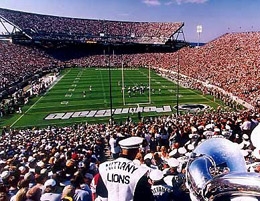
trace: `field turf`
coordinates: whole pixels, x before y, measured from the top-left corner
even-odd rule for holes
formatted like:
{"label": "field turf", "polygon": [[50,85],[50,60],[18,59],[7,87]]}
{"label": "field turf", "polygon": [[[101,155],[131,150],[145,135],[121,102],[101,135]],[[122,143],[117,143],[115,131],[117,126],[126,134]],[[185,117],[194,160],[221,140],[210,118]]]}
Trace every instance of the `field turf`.
{"label": "field turf", "polygon": [[[174,107],[177,101],[176,91],[177,87],[174,83],[158,75],[153,71],[150,72],[151,99],[149,99],[149,89],[146,89],[142,95],[138,91],[129,95],[127,92],[128,87],[141,86],[149,86],[149,70],[144,68],[134,69],[124,69],[124,76],[125,90],[123,99],[122,86],[122,73],[121,69],[110,69],[111,87],[110,87],[109,70],[100,68],[70,68],[62,71],[58,81],[44,94],[32,99],[27,105],[22,108],[23,113],[5,117],[0,119],[0,127],[7,126],[16,128],[29,127],[45,127],[49,125],[69,125],[75,123],[83,123],[108,122],[110,116],[90,117],[79,117],[64,119],[45,119],[49,114],[65,113],[69,112],[73,113],[78,112],[96,110],[111,110],[110,100],[112,100],[112,109],[123,108],[157,106],[155,107],[171,106],[173,112],[159,113],[154,111],[141,113],[141,117],[148,116],[152,116],[176,113]],[[212,96],[203,96],[200,92],[179,87],[179,104],[205,104],[215,109],[221,103],[218,101],[214,102]],[[137,119],[137,113],[130,113],[118,114],[113,115],[113,119],[117,122],[123,121],[127,118]],[[110,95],[110,88],[111,90],[111,98]]]}

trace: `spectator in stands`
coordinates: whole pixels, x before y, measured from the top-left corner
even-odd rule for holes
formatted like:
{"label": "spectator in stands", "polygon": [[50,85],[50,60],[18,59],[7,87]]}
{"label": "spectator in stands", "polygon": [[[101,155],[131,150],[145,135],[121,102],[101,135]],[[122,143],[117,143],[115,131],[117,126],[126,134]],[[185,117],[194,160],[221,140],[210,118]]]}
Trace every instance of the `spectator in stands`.
{"label": "spectator in stands", "polygon": [[120,147],[118,143],[119,139],[115,133],[114,133],[110,139],[109,141],[110,149],[112,156],[113,159],[117,159],[119,156],[120,151]]}
{"label": "spectator in stands", "polygon": [[61,194],[56,192],[57,188],[56,190],[57,182],[53,179],[49,179],[47,180],[46,180],[44,184],[44,188],[45,188],[41,196],[40,201],[60,201],[61,197]]}

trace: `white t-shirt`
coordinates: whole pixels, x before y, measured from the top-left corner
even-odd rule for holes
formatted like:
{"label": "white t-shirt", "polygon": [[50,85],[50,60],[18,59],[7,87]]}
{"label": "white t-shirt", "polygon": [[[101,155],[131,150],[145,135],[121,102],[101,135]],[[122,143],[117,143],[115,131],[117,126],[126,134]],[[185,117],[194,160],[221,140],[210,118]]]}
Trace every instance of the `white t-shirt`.
{"label": "white t-shirt", "polygon": [[120,148],[118,144],[117,145],[117,140],[112,137],[111,139],[110,137],[109,144],[111,148],[111,153],[116,154],[120,152]]}

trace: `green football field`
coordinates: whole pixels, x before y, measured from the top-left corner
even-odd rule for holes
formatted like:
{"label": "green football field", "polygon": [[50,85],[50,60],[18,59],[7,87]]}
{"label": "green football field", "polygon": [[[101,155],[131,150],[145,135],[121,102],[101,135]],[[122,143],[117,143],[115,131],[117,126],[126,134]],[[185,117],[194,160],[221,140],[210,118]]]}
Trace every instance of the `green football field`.
{"label": "green football field", "polygon": [[[138,110],[142,117],[149,116],[167,115],[176,113],[175,107],[177,102],[177,98],[176,94],[177,88],[174,83],[156,74],[154,71],[143,68],[135,69],[126,69],[122,72],[121,68],[112,70],[97,68],[72,68],[63,70],[57,82],[44,94],[31,100],[28,104],[22,108],[23,114],[17,114],[0,119],[0,127],[7,126],[16,128],[27,127],[45,127],[49,125],[68,125],[74,123],[83,123],[108,122],[111,116],[111,109],[113,112],[113,119],[117,122],[123,121],[127,118],[138,119]],[[179,105],[188,104],[203,104],[215,108],[221,103],[219,102],[214,102],[212,96],[203,96],[200,92],[180,87],[179,92],[178,101]]]}

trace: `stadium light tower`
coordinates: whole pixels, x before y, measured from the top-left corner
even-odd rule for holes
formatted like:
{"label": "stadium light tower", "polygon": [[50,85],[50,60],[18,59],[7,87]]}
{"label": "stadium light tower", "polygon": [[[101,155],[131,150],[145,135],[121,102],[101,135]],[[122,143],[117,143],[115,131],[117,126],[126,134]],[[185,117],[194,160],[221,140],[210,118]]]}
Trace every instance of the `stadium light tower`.
{"label": "stadium light tower", "polygon": [[[108,37],[105,36],[105,33],[101,32],[100,35],[101,38],[104,38],[104,43],[105,41],[104,48],[104,58],[106,58],[106,48],[107,46],[108,57],[108,61],[107,65],[106,63],[104,64],[108,66],[109,76],[109,91],[110,107],[110,123],[113,124],[113,111],[112,94],[112,86],[111,69],[111,50],[112,44],[109,42]],[[113,50],[114,52],[114,49]]]}
{"label": "stadium light tower", "polygon": [[108,62],[109,72],[109,83],[110,99],[110,112],[111,124],[113,124],[113,110],[112,95],[112,86],[111,71],[111,57],[110,59],[111,55],[110,48],[111,44],[109,44],[108,47],[108,60],[109,64]]}
{"label": "stadium light tower", "polygon": [[198,39],[198,43],[197,45],[199,48],[200,44],[200,35],[202,32],[202,25],[197,25],[197,29]]}
{"label": "stadium light tower", "polygon": [[180,85],[179,81],[180,67],[180,50],[178,50],[177,55],[177,84],[176,88],[177,86],[176,97],[176,104],[177,105],[176,108],[177,106],[176,110],[177,109],[176,113],[177,111],[177,116],[179,116],[179,83]]}

